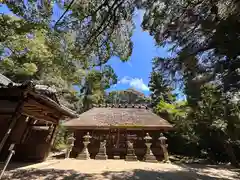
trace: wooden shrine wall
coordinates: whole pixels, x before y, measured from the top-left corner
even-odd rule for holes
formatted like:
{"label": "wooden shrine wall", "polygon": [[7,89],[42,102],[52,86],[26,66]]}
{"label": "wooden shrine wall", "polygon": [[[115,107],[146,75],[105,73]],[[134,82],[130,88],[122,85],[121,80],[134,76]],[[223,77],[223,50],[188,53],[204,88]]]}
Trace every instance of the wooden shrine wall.
{"label": "wooden shrine wall", "polygon": [[[52,135],[50,131],[53,131],[50,129],[46,130],[38,129],[37,130],[32,127],[31,123],[35,121],[36,120],[29,118],[28,122],[27,120],[26,122],[26,116],[22,115],[17,121],[15,125],[5,143],[1,152],[0,153],[0,160],[5,160],[7,157],[9,153],[8,149],[13,142],[15,145],[15,153],[12,159],[14,161],[44,161],[47,156],[51,147],[51,136],[49,139],[49,134],[50,136]],[[4,115],[0,116],[0,140],[2,140],[4,136],[7,132],[9,127],[11,116],[2,116]]]}
{"label": "wooden shrine wall", "polygon": [[27,135],[26,136],[25,141],[20,144],[17,145],[16,150],[16,156],[14,156],[14,160],[21,161],[35,161],[37,162],[44,161],[47,156],[49,152],[50,146],[50,141],[47,141],[49,135],[49,131],[47,130],[37,130],[30,127],[30,128]]}
{"label": "wooden shrine wall", "polygon": [[[25,122],[26,116],[20,116],[20,117],[17,121],[13,129],[12,129],[10,134],[5,143],[1,152],[0,153],[0,159],[2,160],[6,159],[7,156],[9,152],[8,149],[12,143],[17,144],[19,144],[21,140],[22,135],[26,127],[27,123]],[[2,119],[1,120],[1,138],[0,140],[2,140],[4,136],[9,130],[9,126],[11,122],[11,116],[8,116],[8,118]]]}
{"label": "wooden shrine wall", "polygon": [[8,129],[10,122],[11,115],[0,115],[0,140],[2,140],[2,139],[7,131],[8,131]]}

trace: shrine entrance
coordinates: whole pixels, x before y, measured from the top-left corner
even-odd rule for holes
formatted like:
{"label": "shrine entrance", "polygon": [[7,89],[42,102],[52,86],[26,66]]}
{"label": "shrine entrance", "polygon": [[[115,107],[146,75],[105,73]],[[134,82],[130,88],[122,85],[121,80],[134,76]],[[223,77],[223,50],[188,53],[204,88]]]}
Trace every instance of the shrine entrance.
{"label": "shrine entrance", "polygon": [[107,146],[107,152],[109,156],[109,158],[114,158],[114,156],[119,156],[122,160],[122,158],[124,159],[127,152],[126,141],[127,141],[126,134],[126,130],[124,129],[110,129],[109,132],[109,138]]}

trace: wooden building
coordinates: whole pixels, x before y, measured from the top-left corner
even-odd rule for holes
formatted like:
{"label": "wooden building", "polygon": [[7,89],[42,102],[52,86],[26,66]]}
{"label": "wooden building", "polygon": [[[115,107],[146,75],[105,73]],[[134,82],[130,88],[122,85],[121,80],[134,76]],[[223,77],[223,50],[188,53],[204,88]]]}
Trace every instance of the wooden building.
{"label": "wooden building", "polygon": [[133,144],[136,155],[140,161],[146,152],[146,148],[144,138],[147,132],[152,138],[152,142],[151,149],[156,158],[160,160],[164,157],[158,139],[161,132],[165,132],[171,130],[173,126],[163,119],[144,106],[128,105],[120,106],[122,105],[115,105],[107,106],[102,107],[95,107],[86,112],[82,113],[78,118],[65,122],[64,124],[68,129],[74,132],[75,139],[75,143],[70,156],[75,157],[82,151],[83,147],[83,137],[88,132],[92,137],[88,146],[89,153],[91,158],[95,158],[95,157],[99,150],[100,142],[107,140],[106,149],[108,158],[113,158],[115,155],[121,158],[125,158],[127,151],[127,141],[130,140]]}
{"label": "wooden building", "polygon": [[59,103],[55,93],[40,86],[35,85],[31,82],[29,82],[22,84],[9,83],[10,80],[1,75],[0,78],[0,160],[5,160],[8,154],[8,149],[11,144],[15,144],[15,155],[13,156],[13,160],[24,161],[43,161],[47,157],[50,150],[59,121],[68,118],[76,118],[76,114]]}

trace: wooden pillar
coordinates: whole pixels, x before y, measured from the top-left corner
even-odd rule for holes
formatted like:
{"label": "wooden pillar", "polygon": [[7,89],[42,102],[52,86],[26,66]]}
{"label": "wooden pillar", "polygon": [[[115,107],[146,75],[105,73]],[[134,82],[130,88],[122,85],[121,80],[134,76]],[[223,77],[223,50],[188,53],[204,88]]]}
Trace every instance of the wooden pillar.
{"label": "wooden pillar", "polygon": [[54,126],[50,140],[50,146],[52,146],[54,142],[57,132],[57,130],[59,126],[58,124],[56,125],[54,125]]}
{"label": "wooden pillar", "polygon": [[28,116],[26,119],[27,123],[27,125],[21,138],[20,144],[21,143],[22,145],[25,141],[30,129],[30,125],[32,121],[32,118],[31,120]]}
{"label": "wooden pillar", "polygon": [[117,143],[116,148],[119,148],[119,142],[120,138],[119,140],[120,136],[120,129],[118,127],[117,132],[117,140],[116,145]]}
{"label": "wooden pillar", "polygon": [[47,158],[51,150],[51,148],[54,142],[57,132],[58,125],[54,125],[54,130],[53,128],[52,134],[50,140],[49,146],[47,152],[45,153],[44,160]]}

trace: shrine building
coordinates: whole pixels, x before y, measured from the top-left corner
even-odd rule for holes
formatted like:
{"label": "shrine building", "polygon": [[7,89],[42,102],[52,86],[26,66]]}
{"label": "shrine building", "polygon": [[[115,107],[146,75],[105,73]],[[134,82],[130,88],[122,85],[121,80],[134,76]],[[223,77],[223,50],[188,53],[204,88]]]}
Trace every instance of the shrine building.
{"label": "shrine building", "polygon": [[150,135],[150,144],[151,152],[159,161],[163,159],[163,151],[159,139],[160,134],[173,129],[173,126],[167,121],[152,112],[147,106],[137,105],[100,105],[89,110],[79,115],[79,117],[66,122],[63,125],[69,130],[73,132],[75,140],[70,157],[77,158],[82,151],[87,152],[84,148],[84,141],[87,135],[89,135],[89,142],[87,148],[91,159],[95,159],[99,151],[101,142],[106,142],[106,152],[108,159],[117,158],[125,159],[130,146],[133,147],[136,156],[138,160],[142,160],[146,154],[147,148],[145,143],[146,135]]}
{"label": "shrine building", "polygon": [[77,116],[74,112],[62,105],[59,102],[55,92],[51,88],[40,85],[35,85],[31,82],[26,82],[22,84],[15,83],[6,77],[0,74],[0,160],[5,161],[9,154],[9,149],[13,144],[15,153],[12,160],[21,161],[42,161],[46,159],[51,149],[58,125],[60,120],[71,118],[76,118]]}

